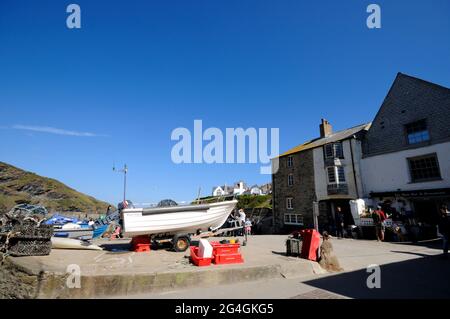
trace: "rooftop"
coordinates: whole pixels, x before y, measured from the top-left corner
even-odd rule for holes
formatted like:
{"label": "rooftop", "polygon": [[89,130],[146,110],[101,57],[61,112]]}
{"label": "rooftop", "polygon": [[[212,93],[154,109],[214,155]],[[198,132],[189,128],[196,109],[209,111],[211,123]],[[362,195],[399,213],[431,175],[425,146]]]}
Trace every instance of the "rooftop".
{"label": "rooftop", "polygon": [[372,123],[366,123],[357,126],[336,132],[326,137],[313,139],[297,146],[278,156],[281,157],[292,154],[300,152],[322,146],[326,144],[336,142],[342,140],[347,139],[357,133],[364,130],[367,131],[370,127]]}

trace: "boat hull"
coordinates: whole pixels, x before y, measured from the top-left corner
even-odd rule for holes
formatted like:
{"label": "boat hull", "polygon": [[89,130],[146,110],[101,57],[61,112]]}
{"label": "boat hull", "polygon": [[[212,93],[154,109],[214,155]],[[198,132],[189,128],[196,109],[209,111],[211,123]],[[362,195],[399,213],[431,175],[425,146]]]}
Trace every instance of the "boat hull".
{"label": "boat hull", "polygon": [[122,211],[123,229],[123,234],[127,237],[133,237],[143,235],[174,235],[183,233],[186,234],[195,234],[198,230],[205,231],[221,227],[225,222],[237,203],[236,200],[200,205],[177,206],[164,208],[142,209],[126,209]]}
{"label": "boat hull", "polygon": [[86,239],[91,239],[93,238],[94,230],[90,228],[81,228],[79,229],[54,229],[54,237],[66,238],[77,239],[81,238]]}

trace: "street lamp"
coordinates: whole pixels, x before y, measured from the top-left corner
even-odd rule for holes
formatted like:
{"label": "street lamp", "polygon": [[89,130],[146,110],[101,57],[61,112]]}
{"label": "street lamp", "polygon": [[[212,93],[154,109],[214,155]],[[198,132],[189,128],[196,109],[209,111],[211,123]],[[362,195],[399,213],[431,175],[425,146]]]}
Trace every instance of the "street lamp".
{"label": "street lamp", "polygon": [[119,169],[119,170],[116,169],[114,163],[113,165],[113,171],[121,173],[124,173],[124,182],[123,199],[123,204],[127,203],[126,202],[126,178],[128,169],[126,164],[125,164],[123,169]]}

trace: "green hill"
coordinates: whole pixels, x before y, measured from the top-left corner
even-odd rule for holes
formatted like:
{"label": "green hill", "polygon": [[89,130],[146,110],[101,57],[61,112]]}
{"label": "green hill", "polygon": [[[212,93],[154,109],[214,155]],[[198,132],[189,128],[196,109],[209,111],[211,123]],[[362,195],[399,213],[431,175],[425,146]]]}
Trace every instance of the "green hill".
{"label": "green hill", "polygon": [[50,178],[43,177],[33,173],[25,171],[0,161],[0,211],[5,211],[10,209],[17,204],[23,203],[36,204],[45,206],[49,212],[65,212],[90,213],[105,213],[108,205],[108,203],[100,201],[90,196],[80,193],[58,181]]}

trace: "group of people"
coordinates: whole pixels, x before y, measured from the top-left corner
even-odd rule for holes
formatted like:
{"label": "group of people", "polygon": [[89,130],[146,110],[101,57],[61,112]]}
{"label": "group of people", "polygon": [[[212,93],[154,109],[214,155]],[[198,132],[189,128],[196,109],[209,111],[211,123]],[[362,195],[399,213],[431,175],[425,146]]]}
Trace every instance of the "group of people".
{"label": "group of people", "polygon": [[236,235],[243,236],[244,234],[251,235],[252,222],[250,219],[246,218],[246,215],[243,209],[239,209],[237,212],[230,214],[229,219],[228,217],[226,228],[228,228],[243,227],[237,231],[233,231],[230,235],[234,236]]}

